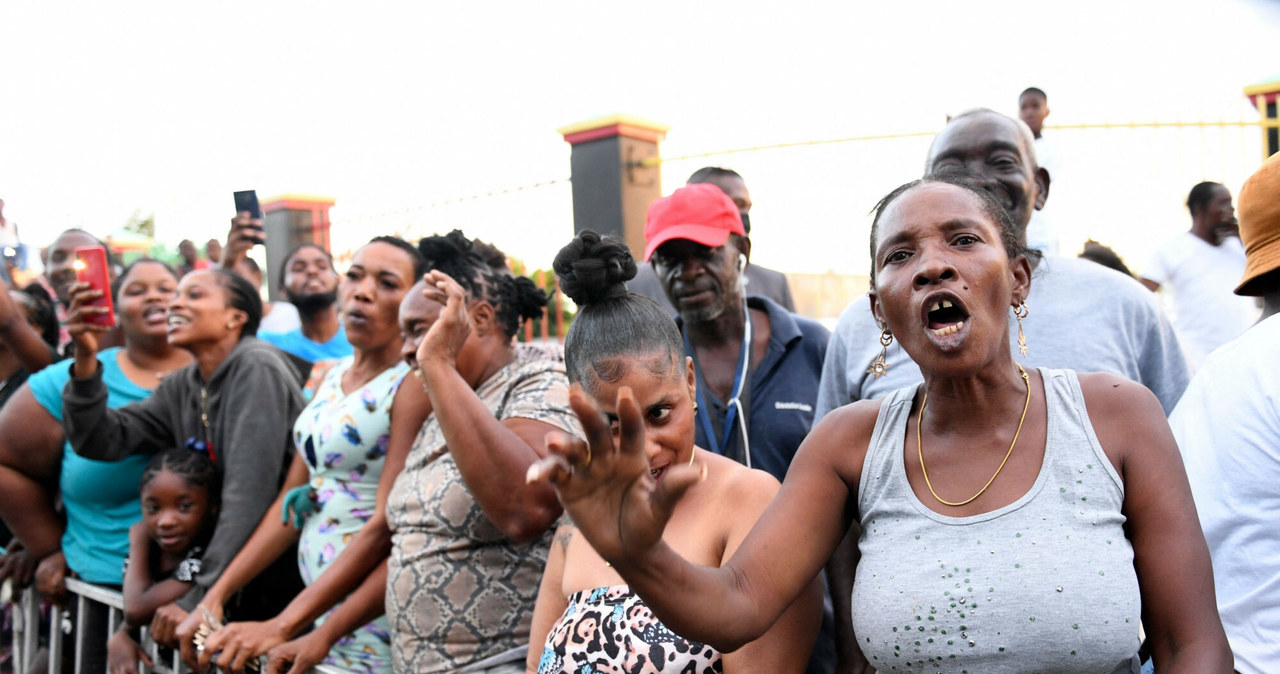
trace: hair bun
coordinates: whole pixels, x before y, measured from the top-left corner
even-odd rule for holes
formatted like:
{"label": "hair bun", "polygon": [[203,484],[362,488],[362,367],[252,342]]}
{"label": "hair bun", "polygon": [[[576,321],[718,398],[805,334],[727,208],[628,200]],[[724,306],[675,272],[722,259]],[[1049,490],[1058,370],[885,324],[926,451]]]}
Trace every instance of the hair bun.
{"label": "hair bun", "polygon": [[553,268],[557,274],[562,292],[578,305],[584,306],[627,294],[626,281],[635,277],[637,270],[636,264],[627,246],[618,240],[603,238],[592,230],[583,230],[557,254],[553,263]]}
{"label": "hair bun", "polygon": [[424,259],[428,270],[440,270],[456,279],[462,276],[469,276],[470,263],[469,258],[472,253],[472,242],[460,230],[456,229],[444,236],[436,235],[423,238],[419,241],[418,248]]}

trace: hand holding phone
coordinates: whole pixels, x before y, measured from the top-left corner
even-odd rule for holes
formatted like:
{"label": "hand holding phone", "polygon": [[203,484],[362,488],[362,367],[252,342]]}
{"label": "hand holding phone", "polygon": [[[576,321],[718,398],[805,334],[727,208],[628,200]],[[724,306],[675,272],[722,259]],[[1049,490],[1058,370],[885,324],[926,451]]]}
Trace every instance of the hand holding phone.
{"label": "hand holding phone", "polygon": [[252,223],[241,228],[246,230],[243,235],[254,243],[260,245],[265,243],[265,235],[261,227],[262,213],[255,189],[245,191],[238,191],[233,193],[237,215],[247,213]]}
{"label": "hand holding phone", "polygon": [[264,245],[266,236],[263,227],[261,209],[254,190],[234,192],[236,215],[231,221],[231,226],[220,262],[222,267],[232,269],[247,256],[248,251],[255,245]]}
{"label": "hand holding phone", "polygon": [[76,257],[74,264],[78,282],[89,284],[92,290],[99,291],[101,295],[86,302],[87,307],[104,307],[107,311],[86,313],[84,319],[86,324],[108,327],[115,325],[110,279],[110,274],[105,251],[101,246],[92,246],[88,247],[77,247],[74,252]]}

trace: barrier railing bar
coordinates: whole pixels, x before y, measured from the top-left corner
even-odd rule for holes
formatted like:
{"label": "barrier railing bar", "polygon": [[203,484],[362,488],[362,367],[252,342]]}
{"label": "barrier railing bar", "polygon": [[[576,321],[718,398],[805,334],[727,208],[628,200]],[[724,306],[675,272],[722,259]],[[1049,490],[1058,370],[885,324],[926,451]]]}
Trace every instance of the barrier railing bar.
{"label": "barrier railing bar", "polygon": [[58,674],[61,670],[61,656],[63,645],[63,638],[62,623],[64,610],[55,604],[51,609],[50,618],[49,654],[47,670],[48,674]]}
{"label": "barrier railing bar", "polygon": [[33,589],[27,588],[21,595],[14,618],[14,654],[15,672],[24,671],[29,667],[38,648],[39,630],[39,605]]}
{"label": "barrier railing bar", "polygon": [[[74,671],[80,673],[84,671],[83,663],[84,635],[87,624],[87,601],[85,596],[77,594],[77,611],[75,631],[75,638]],[[55,657],[55,653],[50,652],[50,663],[60,659]],[[51,625],[51,630],[59,629],[57,625]],[[61,649],[56,654],[61,656]]]}
{"label": "barrier railing bar", "polygon": [[[83,672],[84,644],[84,633],[88,618],[89,602],[97,602],[108,607],[108,639],[123,623],[123,599],[121,594],[112,590],[73,579],[66,579],[68,593],[75,596],[77,611],[75,634],[75,672]],[[13,605],[13,672],[27,672],[39,648],[39,600],[35,587],[28,587],[20,593]],[[148,653],[155,666],[150,668],[140,661],[138,670],[144,674],[192,674],[181,662],[179,651],[174,650],[171,662],[165,663],[161,656],[160,646],[151,639],[148,629],[144,626],[140,631],[140,643],[144,651]],[[60,674],[62,667],[62,650],[65,642],[62,624],[67,610],[54,604],[51,611],[48,670],[49,674]],[[311,669],[320,674],[345,674],[343,669],[320,663]]]}
{"label": "barrier railing bar", "polygon": [[123,598],[121,593],[76,579],[67,578],[65,582],[68,591],[106,605],[123,611]]}

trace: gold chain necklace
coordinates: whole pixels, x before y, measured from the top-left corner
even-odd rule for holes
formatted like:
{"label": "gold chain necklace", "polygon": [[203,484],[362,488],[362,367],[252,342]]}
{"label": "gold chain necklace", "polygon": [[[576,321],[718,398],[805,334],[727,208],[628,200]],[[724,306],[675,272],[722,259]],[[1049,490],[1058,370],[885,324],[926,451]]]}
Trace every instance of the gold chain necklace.
{"label": "gold chain necklace", "polygon": [[917,421],[917,445],[919,462],[927,486],[930,492],[937,501],[945,505],[955,507],[966,505],[980,497],[994,481],[1002,470],[1011,454],[1020,434],[1029,407],[1030,395],[1029,377],[1020,364],[1015,363],[1026,388],[1026,398],[1023,411],[1014,437],[1009,449],[996,471],[983,487],[973,496],[965,500],[957,502],[948,501],[940,497],[934,489],[925,466],[922,449],[922,434],[921,429],[923,416],[927,405],[927,389],[924,397]]}

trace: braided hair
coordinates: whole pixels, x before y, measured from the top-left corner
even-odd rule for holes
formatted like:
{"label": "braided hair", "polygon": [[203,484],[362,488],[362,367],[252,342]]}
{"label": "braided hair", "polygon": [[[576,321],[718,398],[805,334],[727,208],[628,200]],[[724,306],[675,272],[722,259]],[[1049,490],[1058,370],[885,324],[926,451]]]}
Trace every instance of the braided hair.
{"label": "braided hair", "polygon": [[53,298],[48,293],[39,283],[33,283],[16,292],[20,293],[21,301],[31,322],[38,327],[43,341],[55,350],[58,345],[60,330]]}
{"label": "braided hair", "polygon": [[528,278],[495,271],[484,248],[478,249],[474,241],[468,238],[459,230],[453,230],[448,235],[425,237],[419,243],[418,248],[425,260],[427,270],[438,270],[447,274],[463,288],[471,299],[488,301],[493,305],[499,323],[508,339],[513,338],[525,320],[541,317],[547,302],[547,295]]}
{"label": "braided hair", "polygon": [[579,312],[571,325],[565,340],[565,360],[569,379],[590,389],[596,380],[615,381],[623,375],[631,356],[665,353],[669,363],[677,362],[683,353],[682,337],[673,319],[650,298],[629,291],[625,283],[636,275],[637,267],[629,249],[620,241],[604,238],[590,230],[584,230],[558,253],[553,263],[562,291],[579,306]]}
{"label": "braided hair", "polygon": [[182,477],[188,485],[204,488],[207,492],[211,513],[220,504],[222,477],[220,469],[205,452],[182,448],[171,448],[153,456],[142,473],[139,485],[140,492],[162,471],[167,471]]}

